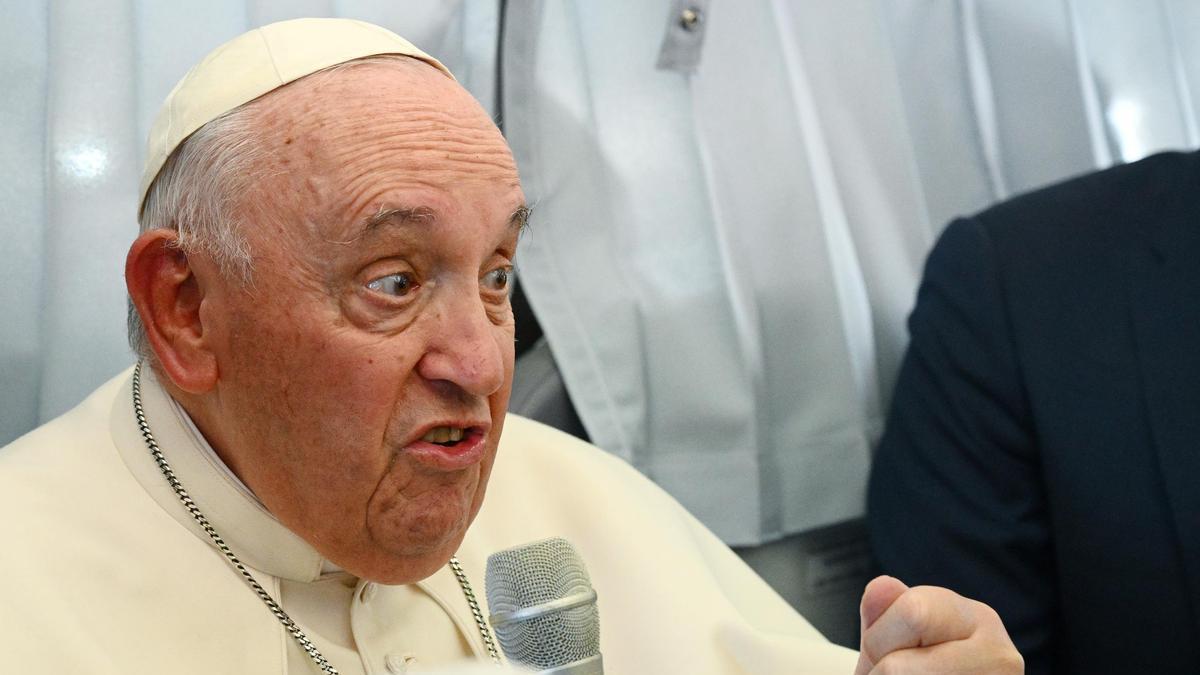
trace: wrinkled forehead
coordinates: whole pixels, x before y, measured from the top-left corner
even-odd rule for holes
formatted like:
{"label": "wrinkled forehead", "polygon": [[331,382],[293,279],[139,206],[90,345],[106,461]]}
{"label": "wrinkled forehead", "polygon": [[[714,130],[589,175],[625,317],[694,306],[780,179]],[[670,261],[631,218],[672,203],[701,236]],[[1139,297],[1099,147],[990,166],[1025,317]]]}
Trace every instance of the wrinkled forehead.
{"label": "wrinkled forehead", "polygon": [[[470,184],[473,193],[479,193],[478,184],[491,185],[500,191],[520,187],[516,166],[506,142],[488,114],[467,91],[422,62],[388,59],[352,64],[293,83],[264,97],[256,106],[255,122],[268,159],[276,163],[265,173],[288,176],[293,188],[301,190],[341,189],[367,201],[384,198],[373,193],[371,183],[379,183],[379,189],[398,188],[437,190],[449,196]],[[386,205],[372,202],[370,209]]]}
{"label": "wrinkled forehead", "polygon": [[[376,137],[400,133],[414,135],[442,130],[451,122],[469,137],[461,140],[467,144],[481,140],[503,140],[491,119],[470,93],[455,81],[444,77],[429,64],[403,56],[381,55],[346,62],[315,73],[276,89],[245,106],[264,130],[286,129],[309,133],[312,140],[336,143],[350,139],[337,136],[339,126]],[[330,138],[317,137],[317,131],[329,130]]]}
{"label": "wrinkled forehead", "polygon": [[[253,173],[262,178],[239,205],[242,220],[267,226],[250,240],[285,238],[302,249],[329,242],[366,242],[368,233],[406,230],[389,226],[401,224],[414,233],[457,229],[461,235],[488,241],[512,230],[512,223],[524,220],[524,199],[515,162],[505,140],[489,116],[471,94],[424,63],[384,57],[351,64],[305,78],[268,94],[247,107],[260,151]],[[413,214],[404,218],[378,218],[380,214]]]}

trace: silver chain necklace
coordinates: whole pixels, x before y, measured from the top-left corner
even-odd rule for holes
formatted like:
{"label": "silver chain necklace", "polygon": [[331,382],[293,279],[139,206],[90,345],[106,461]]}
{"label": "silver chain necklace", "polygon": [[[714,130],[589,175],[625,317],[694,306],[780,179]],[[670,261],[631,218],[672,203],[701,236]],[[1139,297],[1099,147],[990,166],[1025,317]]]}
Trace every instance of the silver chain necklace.
{"label": "silver chain necklace", "polygon": [[[295,622],[258,582],[205,517],[174,473],[150,430],[141,400],[140,375],[142,363],[135,365],[132,380],[132,396],[135,415],[139,429],[157,465],[175,494],[197,523],[207,534],[230,563],[320,670],[328,675],[338,675],[338,671],[323,655]],[[449,560],[449,566],[460,586],[493,664],[500,665],[500,658],[494,640],[481,612],[479,605],[460,562],[455,555]]]}

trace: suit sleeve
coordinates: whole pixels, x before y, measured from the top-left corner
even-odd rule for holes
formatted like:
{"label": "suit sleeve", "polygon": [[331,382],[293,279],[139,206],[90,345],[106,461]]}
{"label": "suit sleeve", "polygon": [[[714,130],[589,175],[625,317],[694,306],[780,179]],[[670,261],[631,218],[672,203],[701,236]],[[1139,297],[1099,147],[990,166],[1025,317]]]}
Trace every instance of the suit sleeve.
{"label": "suit sleeve", "polygon": [[995,607],[1026,660],[1029,675],[1052,672],[1057,619],[1055,578],[1044,486],[1040,475],[1038,446],[1031,426],[1017,349],[1014,345],[1001,269],[989,233],[976,219],[951,222],[930,255],[910,323],[911,342],[901,369],[885,433],[875,458],[868,490],[868,528],[873,551],[883,571],[911,584],[940,585]]}

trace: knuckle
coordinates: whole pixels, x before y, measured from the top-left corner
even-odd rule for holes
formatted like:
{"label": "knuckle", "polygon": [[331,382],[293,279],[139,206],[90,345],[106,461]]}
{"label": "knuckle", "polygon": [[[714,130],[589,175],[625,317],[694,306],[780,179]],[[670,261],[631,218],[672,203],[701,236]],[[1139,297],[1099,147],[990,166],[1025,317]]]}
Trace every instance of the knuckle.
{"label": "knuckle", "polygon": [[896,600],[896,607],[899,618],[913,635],[922,635],[929,629],[932,618],[932,610],[930,602],[924,593],[919,593],[920,589],[912,589]]}
{"label": "knuckle", "polygon": [[1014,648],[1010,647],[1007,653],[1002,657],[1001,662],[998,666],[997,672],[1004,673],[1023,674],[1025,670],[1025,664],[1023,656]]}
{"label": "knuckle", "polygon": [[981,625],[1003,626],[1003,622],[997,611],[989,605],[976,601],[971,601],[975,603],[976,612],[979,618]]}

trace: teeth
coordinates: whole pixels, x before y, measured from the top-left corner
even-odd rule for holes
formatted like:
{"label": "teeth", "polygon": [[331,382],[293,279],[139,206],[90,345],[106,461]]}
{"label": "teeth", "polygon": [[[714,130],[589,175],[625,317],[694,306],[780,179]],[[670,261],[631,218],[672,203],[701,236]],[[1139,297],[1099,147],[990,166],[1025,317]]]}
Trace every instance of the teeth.
{"label": "teeth", "polygon": [[461,441],[464,435],[464,429],[456,427],[437,427],[432,429],[423,436],[421,440],[434,443],[445,443]]}

